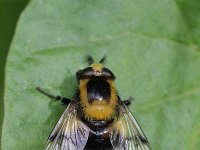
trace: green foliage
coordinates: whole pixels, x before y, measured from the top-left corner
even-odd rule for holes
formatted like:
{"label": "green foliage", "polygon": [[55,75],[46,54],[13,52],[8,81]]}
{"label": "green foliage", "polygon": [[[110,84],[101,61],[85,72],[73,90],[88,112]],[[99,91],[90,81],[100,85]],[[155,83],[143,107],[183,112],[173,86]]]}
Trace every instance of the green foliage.
{"label": "green foliage", "polygon": [[[2,123],[3,117],[3,104],[4,86],[4,76],[5,70],[4,70],[6,58],[9,47],[10,42],[12,39],[13,34],[15,29],[15,25],[18,19],[20,13],[28,2],[28,0],[0,0],[0,21],[1,19],[0,28],[0,69],[0,136],[1,134]],[[1,140],[0,138],[0,142],[1,144]]]}
{"label": "green foliage", "polygon": [[116,83],[119,93],[124,100],[132,95],[135,99],[131,109],[141,126],[149,140],[154,150],[195,150],[200,149],[199,143],[200,127],[200,111],[199,107],[200,103],[200,71],[199,67],[200,63],[199,47],[200,25],[200,3],[196,0],[173,0],[152,0],[148,1],[134,0],[103,0],[99,1],[89,0],[82,1],[78,0],[51,0],[47,1],[41,0],[32,0],[20,18],[16,32],[11,46],[6,68],[5,95],[5,112],[2,136],[2,150],[38,150],[42,148],[47,138],[55,124],[65,108],[65,107],[37,92],[35,89],[38,85],[50,93],[63,96],[70,97],[74,94],[76,88],[75,72],[79,69],[87,66],[83,61],[85,55],[90,54],[98,61],[104,54],[108,56],[107,65],[115,74],[117,78]]}

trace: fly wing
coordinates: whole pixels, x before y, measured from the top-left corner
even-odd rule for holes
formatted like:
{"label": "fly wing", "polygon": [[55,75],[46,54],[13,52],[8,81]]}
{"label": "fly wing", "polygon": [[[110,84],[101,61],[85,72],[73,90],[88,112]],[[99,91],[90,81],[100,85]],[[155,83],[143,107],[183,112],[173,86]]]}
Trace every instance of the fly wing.
{"label": "fly wing", "polygon": [[131,114],[129,109],[122,103],[120,106],[120,112],[119,116],[118,121],[116,121],[111,129],[112,129],[110,133],[110,140],[115,150],[151,150],[150,144],[149,143],[143,132],[132,114]]}
{"label": "fly wing", "polygon": [[78,106],[74,103],[70,103],[62,115],[55,127],[50,135],[48,140],[45,146],[44,150],[83,150],[87,142],[89,134],[89,130],[82,122],[77,119],[77,115],[76,106]]}

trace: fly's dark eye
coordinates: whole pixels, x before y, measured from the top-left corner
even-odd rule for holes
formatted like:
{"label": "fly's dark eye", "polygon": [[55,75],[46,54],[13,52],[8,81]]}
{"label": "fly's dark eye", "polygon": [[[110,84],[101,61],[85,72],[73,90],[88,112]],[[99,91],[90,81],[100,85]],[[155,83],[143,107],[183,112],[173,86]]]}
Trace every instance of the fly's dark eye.
{"label": "fly's dark eye", "polygon": [[102,72],[102,76],[110,79],[115,79],[115,75],[108,69],[107,68],[103,68]]}
{"label": "fly's dark eye", "polygon": [[115,78],[114,74],[108,69],[106,68],[102,68],[102,70],[97,70],[96,73],[92,67],[88,67],[82,70],[77,71],[76,76],[77,74],[77,79],[80,80],[80,79],[93,78],[98,78],[100,77],[106,79],[110,79],[114,80]]}
{"label": "fly's dark eye", "polygon": [[79,70],[76,72],[76,76],[78,80],[80,76],[80,75],[82,71],[83,70]]}
{"label": "fly's dark eye", "polygon": [[88,67],[84,69],[79,72],[78,73],[77,79],[87,78],[93,75],[94,73],[93,69],[90,67]]}

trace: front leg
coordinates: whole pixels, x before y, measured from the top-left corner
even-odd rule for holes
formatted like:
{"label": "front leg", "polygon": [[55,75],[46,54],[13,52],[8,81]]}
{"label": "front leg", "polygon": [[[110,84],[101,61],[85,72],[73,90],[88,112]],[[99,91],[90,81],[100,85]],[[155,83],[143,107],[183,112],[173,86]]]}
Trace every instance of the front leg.
{"label": "front leg", "polygon": [[133,100],[132,96],[131,98],[130,96],[127,100],[123,100],[123,103],[127,106],[131,105],[131,104]]}
{"label": "front leg", "polygon": [[60,100],[63,105],[67,105],[72,101],[68,98],[67,98],[60,96],[55,96],[48,93],[43,90],[39,87],[37,87],[36,90],[37,90],[41,93],[52,99],[59,100]]}

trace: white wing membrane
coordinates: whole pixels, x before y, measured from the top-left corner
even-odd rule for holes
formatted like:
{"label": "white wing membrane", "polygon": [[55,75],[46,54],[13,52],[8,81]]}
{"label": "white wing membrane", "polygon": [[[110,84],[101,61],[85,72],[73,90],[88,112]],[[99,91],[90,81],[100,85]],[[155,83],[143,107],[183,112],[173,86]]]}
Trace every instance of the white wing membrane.
{"label": "white wing membrane", "polygon": [[143,132],[132,114],[130,112],[128,108],[123,104],[122,104],[119,109],[120,109],[119,113],[120,112],[118,120],[114,125],[111,131],[110,135],[110,139],[114,149],[117,150],[151,150],[150,144],[149,143]]}
{"label": "white wing membrane", "polygon": [[89,129],[81,122],[77,119],[76,105],[71,103],[66,109],[59,120],[51,134],[45,146],[44,150],[83,150],[87,142],[87,141],[89,134]]}
{"label": "white wing membrane", "polygon": [[[48,140],[45,146],[44,150],[84,150],[84,148],[87,142],[90,130],[87,126],[77,119],[77,111],[76,107],[77,105],[71,102],[64,112],[58,122],[50,135]],[[150,144],[149,143],[143,132],[139,126],[133,115],[132,115],[127,107],[122,103],[120,106],[119,111],[119,117],[116,123],[114,123],[112,127],[110,129],[110,140],[114,150],[151,150]]]}

